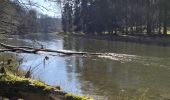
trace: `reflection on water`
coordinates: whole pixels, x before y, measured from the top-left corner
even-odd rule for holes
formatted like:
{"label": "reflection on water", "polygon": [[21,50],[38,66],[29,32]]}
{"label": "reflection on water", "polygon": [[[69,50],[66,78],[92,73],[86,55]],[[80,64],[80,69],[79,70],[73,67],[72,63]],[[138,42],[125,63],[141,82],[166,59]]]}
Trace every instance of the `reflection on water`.
{"label": "reflection on water", "polygon": [[[56,49],[62,49],[78,51],[97,52],[106,52],[110,53],[111,57],[107,56],[98,58],[96,57],[89,57],[91,58],[76,56],[67,56],[63,57],[59,56],[49,56],[50,59],[44,64],[43,60],[46,55],[20,54],[20,56],[25,58],[24,64],[23,62],[22,67],[25,71],[31,66],[36,67],[33,74],[33,78],[40,79],[51,85],[59,85],[66,91],[80,94],[93,96],[97,100],[121,100],[117,98],[122,95],[130,100],[145,100],[141,98],[145,98],[147,100],[165,100],[170,99],[170,61],[170,47],[166,47],[146,45],[132,43],[116,42],[89,39],[77,37],[52,36],[50,35],[46,36],[42,36],[32,37],[31,36],[19,37],[15,42],[19,41],[20,45],[29,45],[35,40],[42,44],[47,48]],[[8,43],[15,43],[12,39]]]}

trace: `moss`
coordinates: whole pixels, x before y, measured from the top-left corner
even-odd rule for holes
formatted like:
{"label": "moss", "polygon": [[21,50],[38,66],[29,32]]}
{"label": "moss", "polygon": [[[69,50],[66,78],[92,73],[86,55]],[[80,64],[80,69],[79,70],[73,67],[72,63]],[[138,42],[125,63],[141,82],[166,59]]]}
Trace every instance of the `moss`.
{"label": "moss", "polygon": [[84,96],[80,96],[69,93],[65,95],[65,99],[68,100],[94,100],[92,98]]}
{"label": "moss", "polygon": [[35,94],[39,94],[42,95],[40,94],[46,95],[45,97],[51,96],[49,95],[54,92],[58,94],[54,95],[62,98],[64,98],[60,100],[92,100],[94,99],[84,96],[80,96],[68,93],[66,93],[54,87],[48,85],[40,81],[34,80],[28,78],[20,77],[7,73],[8,74],[0,74],[0,85],[1,89],[0,92],[0,96],[8,97],[11,98],[11,96],[14,97],[23,97],[22,94],[22,93],[33,94],[31,95]]}
{"label": "moss", "polygon": [[2,86],[5,88],[3,89],[9,88],[14,89],[11,87],[16,87],[14,88],[18,91],[22,91],[35,92],[44,93],[48,93],[48,92],[56,90],[57,89],[53,87],[45,84],[45,83],[39,81],[26,78],[22,77],[19,77],[8,73],[8,74],[5,75],[5,74],[0,75],[0,86]]}

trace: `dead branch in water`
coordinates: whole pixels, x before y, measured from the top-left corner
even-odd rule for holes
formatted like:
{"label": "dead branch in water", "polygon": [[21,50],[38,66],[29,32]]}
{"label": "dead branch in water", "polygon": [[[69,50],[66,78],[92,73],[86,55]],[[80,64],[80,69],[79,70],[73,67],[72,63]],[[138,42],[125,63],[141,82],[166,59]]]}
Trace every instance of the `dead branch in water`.
{"label": "dead branch in water", "polygon": [[34,48],[25,46],[17,46],[9,45],[2,43],[0,43],[0,47],[1,46],[5,48],[7,49],[0,49],[0,52],[6,52],[7,51],[14,52],[18,51],[26,53],[32,53],[36,54],[41,51],[44,52],[49,52],[58,53],[66,55],[91,55],[95,56],[93,55],[99,56],[97,55],[102,55],[102,53],[93,53],[83,52],[79,52],[64,50],[59,50],[45,49]]}

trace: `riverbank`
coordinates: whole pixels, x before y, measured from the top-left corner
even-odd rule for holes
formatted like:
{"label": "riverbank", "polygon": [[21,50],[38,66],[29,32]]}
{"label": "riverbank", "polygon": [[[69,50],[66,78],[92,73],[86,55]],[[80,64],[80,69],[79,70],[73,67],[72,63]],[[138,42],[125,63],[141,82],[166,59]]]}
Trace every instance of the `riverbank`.
{"label": "riverbank", "polygon": [[61,33],[59,34],[63,34],[71,36],[84,37],[82,38],[94,39],[101,40],[116,41],[125,42],[138,43],[150,45],[155,45],[166,46],[170,46],[170,35],[99,35],[101,36],[95,35],[86,35],[77,33],[69,34]]}
{"label": "riverbank", "polygon": [[67,93],[61,90],[60,87],[56,87],[50,86],[40,81],[34,80],[27,78],[17,76],[7,73],[1,73],[0,76],[0,86],[1,88],[0,93],[0,97],[3,98],[8,98],[10,100],[15,100],[13,99],[19,100],[17,99],[30,100],[93,100],[93,99],[88,97],[75,95],[73,94]]}

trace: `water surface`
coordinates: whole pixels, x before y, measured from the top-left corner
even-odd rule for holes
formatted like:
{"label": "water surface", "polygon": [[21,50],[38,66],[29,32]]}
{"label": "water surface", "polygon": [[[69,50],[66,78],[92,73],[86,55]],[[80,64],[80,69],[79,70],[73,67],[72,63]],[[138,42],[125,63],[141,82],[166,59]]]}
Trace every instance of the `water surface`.
{"label": "water surface", "polygon": [[[19,58],[24,58],[24,61],[21,66],[23,70],[27,70],[31,67],[34,67],[33,78],[42,80],[48,84],[56,86],[60,85],[64,91],[85,95],[93,96],[97,100],[121,100],[121,96],[125,100],[166,100],[170,99],[170,47],[159,46],[153,45],[147,45],[132,43],[119,42],[100,40],[90,39],[79,37],[69,36],[49,35],[51,34],[43,35],[38,35],[34,35],[16,36],[8,38],[6,43],[9,43],[15,45],[23,45],[39,47],[42,45],[46,48],[52,49],[63,50],[83,51],[88,52],[95,52],[112,53],[113,57],[94,57],[72,56],[65,56],[54,54],[52,54],[56,56],[52,56],[46,53],[42,53],[38,55],[30,54],[24,54],[26,53],[19,54]],[[44,57],[48,55],[49,60],[44,63]]]}

